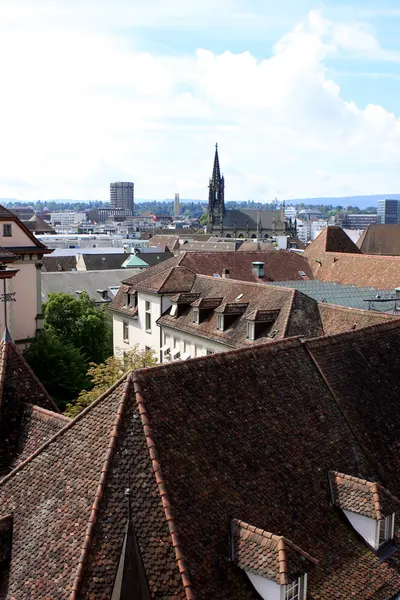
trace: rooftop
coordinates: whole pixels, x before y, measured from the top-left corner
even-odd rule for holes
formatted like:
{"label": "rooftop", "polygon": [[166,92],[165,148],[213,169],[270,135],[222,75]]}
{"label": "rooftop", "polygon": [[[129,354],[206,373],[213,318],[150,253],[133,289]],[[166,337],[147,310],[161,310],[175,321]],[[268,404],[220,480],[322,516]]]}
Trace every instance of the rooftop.
{"label": "rooftop", "polygon": [[[330,502],[328,472],[342,478],[358,478],[363,494],[370,484],[392,499],[400,490],[398,454],[391,452],[398,440],[398,421],[399,323],[392,323],[303,343],[293,339],[142,370],[127,375],[8,475],[0,485],[0,512],[4,518],[14,520],[14,529],[5,542],[12,562],[1,565],[7,580],[7,597],[48,597],[52,599],[111,598],[127,525],[125,488],[129,477],[131,493],[131,522],[151,597],[186,599],[255,600],[259,597],[243,571],[258,573],[281,584],[307,571],[309,600],[355,599],[362,600],[385,600],[395,597],[400,588],[400,561],[397,552],[382,561]],[[382,394],[375,393],[382,383]]]}

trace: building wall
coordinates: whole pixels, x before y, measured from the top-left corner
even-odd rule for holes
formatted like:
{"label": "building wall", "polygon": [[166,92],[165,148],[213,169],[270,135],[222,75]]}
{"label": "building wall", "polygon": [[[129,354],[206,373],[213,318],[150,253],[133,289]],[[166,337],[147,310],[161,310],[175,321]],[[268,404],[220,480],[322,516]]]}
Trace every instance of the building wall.
{"label": "building wall", "polygon": [[254,574],[246,571],[246,573],[254,587],[260,595],[263,600],[281,600],[281,586],[275,582]]}
{"label": "building wall", "polygon": [[217,353],[226,351],[232,349],[232,347],[209,340],[203,337],[197,336],[184,332],[179,331],[172,328],[163,326],[161,327],[162,333],[162,346],[169,344],[171,349],[171,353],[162,353],[161,362],[169,362],[179,359],[174,359],[172,355],[172,350],[179,347],[181,358],[186,352],[192,358],[199,356],[204,356],[208,353]]}
{"label": "building wall", "polygon": [[[34,249],[33,243],[26,233],[22,230],[18,224],[12,221],[8,221],[4,220],[0,225],[0,246],[5,248],[16,247],[31,247]],[[11,225],[12,236],[4,236],[4,225]]]}
{"label": "building wall", "polygon": [[[169,308],[171,304],[168,296],[164,296],[153,294],[138,293],[138,318],[134,319],[118,313],[113,313],[113,334],[114,354],[118,356],[137,345],[139,351],[144,351],[146,347],[152,349],[155,353],[157,360],[160,360],[160,339],[161,331],[156,322],[163,312]],[[150,330],[146,330],[146,302],[150,302]],[[123,340],[123,323],[128,323],[128,343]]]}
{"label": "building wall", "polygon": [[[17,274],[6,282],[6,292],[15,292],[15,301],[7,302],[7,308],[8,316],[7,320],[10,333],[14,341],[23,345],[26,338],[33,338],[36,334],[37,327],[43,324],[42,320],[37,320],[37,315],[41,313],[40,288],[38,294],[38,284],[40,287],[40,271],[36,267],[35,261],[27,260],[14,262],[12,267],[20,270]],[[4,316],[4,303],[0,303],[0,328],[1,334],[4,330],[5,323]],[[3,283],[0,281],[0,294],[3,294]]]}
{"label": "building wall", "polygon": [[366,540],[369,545],[375,549],[378,549],[377,538],[377,521],[371,518],[345,510],[343,512],[348,519],[355,530]]}

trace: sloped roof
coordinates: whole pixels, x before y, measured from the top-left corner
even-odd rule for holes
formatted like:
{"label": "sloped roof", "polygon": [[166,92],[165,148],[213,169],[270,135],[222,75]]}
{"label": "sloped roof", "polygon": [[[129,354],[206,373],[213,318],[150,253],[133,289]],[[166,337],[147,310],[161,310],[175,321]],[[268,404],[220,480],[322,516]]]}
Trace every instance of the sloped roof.
{"label": "sloped roof", "polygon": [[232,519],[233,560],[238,566],[248,572],[264,577],[281,585],[287,585],[319,562],[283,536],[278,536],[257,528],[237,519]]}
{"label": "sloped roof", "polygon": [[[125,376],[0,483],[0,513],[4,516],[14,511],[15,534],[12,540],[12,555],[7,594],[11,597],[47,597],[55,600],[111,597],[124,539],[126,502],[124,492],[129,477],[132,491],[132,520],[152,597],[184,599],[254,600],[258,597],[250,582],[229,559],[229,516],[236,513],[256,528],[285,539],[285,549],[296,557],[310,555],[319,562],[309,571],[308,592],[311,600],[330,600],[338,596],[338,580],[340,598],[383,599],[394,597],[400,588],[400,561],[396,554],[382,563],[329,503],[327,472],[334,470],[374,482],[378,471],[368,462],[374,448],[363,448],[321,375],[310,347],[294,339],[143,370]],[[379,326],[370,342],[380,353],[390,329]],[[398,374],[397,363],[381,361],[382,376]],[[359,354],[356,346],[347,350],[349,364]],[[384,477],[392,471],[384,459],[379,463]],[[294,573],[290,556],[287,571],[279,565],[279,573]],[[260,549],[256,544],[249,560],[256,560]],[[364,372],[358,372],[355,385],[364,382]],[[389,488],[400,489],[398,474]],[[363,331],[352,333],[363,342]],[[393,389],[392,398],[398,400],[398,391]],[[344,336],[337,336],[342,347]]]}
{"label": "sloped roof", "polygon": [[256,252],[275,251],[275,247],[273,246],[271,242],[263,242],[257,241],[253,242],[249,241],[245,241],[240,246],[238,250],[242,252]]}
{"label": "sloped roof", "polygon": [[282,215],[281,210],[269,209],[262,210],[244,209],[236,209],[232,210],[226,210],[223,217],[223,227],[229,229],[242,229],[257,230],[257,224],[259,224],[260,229],[277,230],[284,228],[284,224],[281,219]]}
{"label": "sloped roof", "polygon": [[[288,280],[303,280],[307,278],[313,279],[311,270],[307,260],[294,252],[279,250],[272,252],[196,252],[185,252],[166,261],[161,265],[157,265],[157,273],[164,269],[177,265],[186,267],[198,273],[211,276],[215,274],[221,275],[224,268],[229,268],[231,279],[254,282]],[[152,268],[145,273],[137,275],[131,279],[124,279],[125,283],[133,285],[156,272]],[[264,277],[257,277],[252,262],[264,262]]]}
{"label": "sloped roof", "polygon": [[[115,298],[113,291],[121,285],[122,274],[120,269],[113,270],[52,272],[46,272],[42,273],[42,288],[41,293],[42,301],[47,301],[50,293],[54,293],[61,292],[73,295],[76,299],[79,295],[78,292],[86,291],[91,299],[98,303],[106,302],[110,302]],[[134,275],[137,271],[136,269],[126,269],[126,275],[130,276]],[[105,291],[105,299],[100,292]]]}
{"label": "sloped roof", "polygon": [[180,245],[179,242],[179,235],[155,235],[149,240],[148,244],[151,248],[152,246],[163,248],[167,247],[169,251],[178,250]]}
{"label": "sloped roof", "polygon": [[[7,220],[15,222],[22,230],[33,243],[34,246],[39,250],[44,253],[50,253],[54,250],[49,249],[36,238],[27,226],[25,222],[21,221],[16,215],[4,207],[0,205],[0,220]],[[22,247],[12,247],[12,252],[18,252],[18,250],[27,250]]]}
{"label": "sloped roof", "polygon": [[393,321],[318,339],[305,341],[305,345],[309,349],[336,399],[345,413],[354,433],[380,473],[384,470],[387,475],[383,482],[396,495],[400,495],[400,472],[399,468],[400,440],[399,427],[396,419],[400,389],[400,383],[398,375],[400,371],[400,320]]}
{"label": "sloped roof", "polygon": [[[309,338],[323,333],[318,311],[317,303],[300,292],[283,288],[276,288],[255,283],[244,282],[231,279],[217,278],[201,275],[197,275],[194,279],[190,294],[195,294],[199,297],[189,305],[177,316],[171,316],[169,310],[158,319],[157,323],[164,327],[168,327],[223,344],[229,347],[237,348],[270,342],[274,339],[281,339],[288,336],[301,335]],[[256,340],[252,341],[247,336],[247,319],[255,310],[273,313],[274,317],[273,321],[266,324],[264,332],[260,332]],[[217,328],[217,314],[223,311],[232,316],[236,306],[240,306],[240,311],[236,319],[226,324],[223,331]],[[202,317],[199,324],[193,322],[193,307],[209,308],[209,314]],[[274,331],[274,337],[268,337],[271,327]]]}
{"label": "sloped roof", "polygon": [[309,262],[314,277],[322,281],[356,285],[360,287],[365,286],[383,289],[394,289],[399,286],[400,257],[361,254],[357,247],[358,254],[355,252],[347,253],[342,250],[325,250],[323,232],[308,246],[303,255]]}
{"label": "sloped roof", "polygon": [[400,501],[381,485],[376,482],[370,482],[366,480],[336,472],[330,472],[329,475],[333,500],[336,507],[377,520],[380,520],[391,515],[400,509]]}
{"label": "sloped roof", "polygon": [[364,310],[332,305],[325,303],[318,303],[318,310],[320,317],[323,331],[325,335],[335,334],[379,324],[399,319],[399,314],[386,314],[382,312],[377,312],[370,310],[366,310],[368,306],[364,306]]}
{"label": "sloped roof", "polygon": [[47,222],[35,213],[29,220],[24,222],[27,227],[33,232],[50,233],[56,233],[56,230]]}
{"label": "sloped roof", "polygon": [[71,271],[76,270],[76,255],[70,256],[44,256],[42,260],[43,264],[42,271],[44,272],[67,271]]}
{"label": "sloped roof", "polygon": [[400,224],[370,224],[361,236],[357,243],[358,247],[363,254],[375,255],[400,256]]}
{"label": "sloped roof", "polygon": [[146,268],[149,266],[148,263],[143,260],[136,255],[134,254],[130,254],[122,264],[121,266],[124,268]]}
{"label": "sloped roof", "polygon": [[[60,428],[60,422],[58,418],[59,410],[9,337],[5,336],[0,345],[0,469],[3,473],[19,462],[20,458],[26,451],[26,447],[37,448],[41,440],[47,437],[47,431],[48,427]],[[52,424],[45,423],[45,419],[35,419],[37,424],[33,425],[33,419],[26,416],[31,409],[33,404],[51,412]]]}
{"label": "sloped roof", "polygon": [[321,232],[317,237],[306,249],[304,255],[308,257],[318,252],[328,252],[347,253],[360,254],[361,252],[357,246],[350,238],[340,226],[329,226],[322,230]]}

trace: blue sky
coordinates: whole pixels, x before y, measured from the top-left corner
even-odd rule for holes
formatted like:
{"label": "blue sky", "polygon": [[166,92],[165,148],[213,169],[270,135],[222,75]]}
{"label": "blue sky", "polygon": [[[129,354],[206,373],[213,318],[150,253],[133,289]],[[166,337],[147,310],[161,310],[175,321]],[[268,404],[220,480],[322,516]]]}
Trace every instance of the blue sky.
{"label": "blue sky", "polygon": [[0,71],[2,86],[0,97],[0,197],[106,199],[110,180],[134,180],[138,197],[165,199],[180,191],[181,197],[206,198],[215,140],[219,142],[221,163],[226,177],[226,198],[262,200],[400,192],[400,3],[396,0],[361,0],[313,2],[309,0],[189,0],[112,0],[2,0],[0,7]]}

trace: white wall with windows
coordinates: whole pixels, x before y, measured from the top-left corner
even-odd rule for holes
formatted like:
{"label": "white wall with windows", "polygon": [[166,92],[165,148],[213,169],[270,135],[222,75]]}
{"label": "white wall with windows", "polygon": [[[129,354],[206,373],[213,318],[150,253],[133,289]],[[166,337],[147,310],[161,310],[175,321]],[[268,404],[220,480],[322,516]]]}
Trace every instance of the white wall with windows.
{"label": "white wall with windows", "polygon": [[217,353],[232,350],[232,347],[210,340],[204,337],[197,336],[168,327],[161,326],[162,338],[162,343],[161,362],[170,362],[176,360],[183,360],[200,356],[205,356],[208,354]]}
{"label": "white wall with windows", "polygon": [[161,333],[160,328],[156,322],[164,311],[169,308],[171,304],[168,296],[164,296],[139,292],[137,296],[137,303],[138,309],[136,317],[116,312],[113,312],[113,334],[114,354],[118,356],[138,345],[139,350],[144,351],[147,347],[152,349],[155,353],[155,357],[160,361]]}

